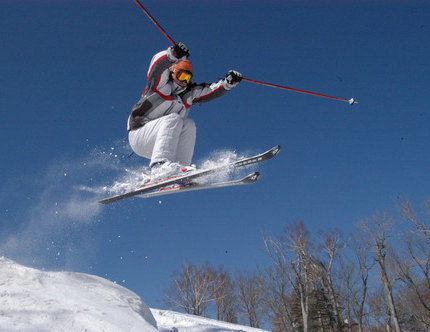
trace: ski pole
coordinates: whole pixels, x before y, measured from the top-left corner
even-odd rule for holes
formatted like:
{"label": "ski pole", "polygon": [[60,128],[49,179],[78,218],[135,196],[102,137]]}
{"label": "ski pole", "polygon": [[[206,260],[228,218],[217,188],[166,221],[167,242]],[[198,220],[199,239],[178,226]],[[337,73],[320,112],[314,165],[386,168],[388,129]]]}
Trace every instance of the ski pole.
{"label": "ski pole", "polygon": [[[247,78],[243,78],[243,80],[249,82],[267,86],[278,88],[291,91],[307,94],[336,100],[347,102],[352,105],[358,103],[354,98],[349,99],[340,98],[336,97],[308,91],[287,87],[270,83],[268,83]],[[143,5],[138,0],[134,0],[137,5],[143,10],[148,17],[156,26],[170,42],[173,46],[177,44],[174,41],[166,32]]]}
{"label": "ski pole", "polygon": [[358,103],[354,98],[348,99],[341,98],[323,94],[304,90],[301,90],[284,86],[264,82],[251,79],[247,78],[242,78],[242,80],[249,82],[267,86],[282,89],[311,95],[326,98],[342,101],[347,102],[352,105]]}
{"label": "ski pole", "polygon": [[148,17],[156,26],[164,35],[170,42],[173,45],[177,44],[174,41],[166,32],[160,25],[147,10],[138,0],[134,0],[137,5],[143,10]]}

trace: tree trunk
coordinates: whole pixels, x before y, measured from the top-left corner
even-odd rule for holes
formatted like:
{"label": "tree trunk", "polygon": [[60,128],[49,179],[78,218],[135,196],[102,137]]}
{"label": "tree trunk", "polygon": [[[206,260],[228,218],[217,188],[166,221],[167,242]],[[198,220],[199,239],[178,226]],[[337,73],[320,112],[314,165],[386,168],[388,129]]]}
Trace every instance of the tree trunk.
{"label": "tree trunk", "polygon": [[394,323],[394,327],[396,332],[402,332],[400,327],[396,310],[392,293],[392,288],[387,274],[385,262],[385,251],[384,253],[385,245],[382,243],[377,243],[377,252],[378,258],[377,260],[380,268],[381,276],[384,286],[386,292],[387,300],[390,311],[391,317]]}
{"label": "tree trunk", "polygon": [[300,299],[302,315],[303,327],[303,332],[308,332],[308,304],[307,295],[304,294],[304,292],[303,285],[300,285]]}
{"label": "tree trunk", "polygon": [[338,303],[333,285],[332,279],[331,277],[331,273],[330,271],[327,275],[328,283],[329,289],[328,287],[330,297],[330,301],[333,308],[336,328],[340,331],[342,330],[342,324],[338,308]]}
{"label": "tree trunk", "polygon": [[361,319],[358,321],[358,330],[359,332],[363,332],[362,322]]}

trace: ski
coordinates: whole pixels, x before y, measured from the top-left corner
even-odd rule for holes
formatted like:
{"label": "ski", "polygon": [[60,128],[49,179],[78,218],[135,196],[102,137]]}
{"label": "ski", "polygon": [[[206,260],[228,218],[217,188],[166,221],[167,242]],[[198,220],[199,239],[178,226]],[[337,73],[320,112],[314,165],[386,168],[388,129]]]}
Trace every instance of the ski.
{"label": "ski", "polygon": [[260,173],[258,172],[254,172],[241,179],[223,182],[206,184],[201,184],[194,182],[183,184],[175,184],[166,188],[161,188],[153,192],[138,195],[135,197],[144,198],[149,198],[166,195],[184,192],[201,190],[226,187],[237,186],[255,183],[259,179]]}
{"label": "ski", "polygon": [[278,145],[269,150],[260,154],[242,159],[226,164],[207,169],[199,170],[193,172],[187,173],[159,181],[147,184],[140,187],[133,191],[117,195],[100,200],[99,203],[104,204],[109,204],[123,199],[140,195],[146,193],[154,191],[161,188],[176,184],[181,182],[185,182],[225,170],[246,166],[265,161],[274,157],[280,152],[280,146]]}

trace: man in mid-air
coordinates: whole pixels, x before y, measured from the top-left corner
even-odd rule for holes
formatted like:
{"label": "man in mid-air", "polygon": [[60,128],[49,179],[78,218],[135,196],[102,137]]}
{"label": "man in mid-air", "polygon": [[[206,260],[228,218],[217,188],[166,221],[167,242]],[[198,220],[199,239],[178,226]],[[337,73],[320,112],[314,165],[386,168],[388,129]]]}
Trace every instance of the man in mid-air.
{"label": "man in mid-air", "polygon": [[132,149],[137,155],[150,159],[151,177],[169,176],[194,169],[191,164],[196,138],[196,127],[194,121],[188,117],[191,106],[196,103],[206,102],[224,95],[236,86],[242,80],[242,75],[234,70],[230,70],[224,78],[210,84],[206,83],[197,84],[192,82],[193,76],[192,64],[189,60],[190,53],[187,47],[182,43],[178,44],[158,53],[153,57],[148,70],[146,86],[139,100],[133,107],[128,120],[129,142]]}

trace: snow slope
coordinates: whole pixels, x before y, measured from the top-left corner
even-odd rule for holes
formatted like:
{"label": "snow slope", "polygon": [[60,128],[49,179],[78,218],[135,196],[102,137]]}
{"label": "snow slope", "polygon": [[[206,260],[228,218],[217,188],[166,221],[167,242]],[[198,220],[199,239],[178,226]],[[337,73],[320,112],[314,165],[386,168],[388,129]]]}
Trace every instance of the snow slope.
{"label": "snow slope", "polygon": [[264,330],[219,321],[207,318],[184,314],[171,311],[155,309],[150,309],[157,322],[159,331],[164,332],[216,332],[264,332]]}
{"label": "snow slope", "polygon": [[22,266],[4,257],[0,257],[0,331],[89,331],[100,332],[137,331],[150,332],[154,331],[171,332],[212,332],[233,331],[256,332],[261,330],[163,310],[154,309],[150,310],[138,295],[125,288],[102,278],[82,273],[66,272],[47,272]]}
{"label": "snow slope", "polygon": [[155,320],[149,309],[137,295],[126,289],[109,281],[98,277],[80,273],[60,272],[45,272],[19,265],[5,258],[0,258],[0,330],[5,331],[114,331],[157,331]]}

